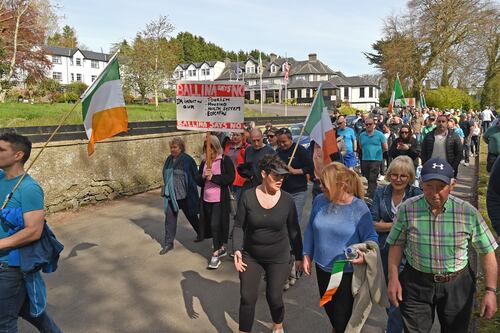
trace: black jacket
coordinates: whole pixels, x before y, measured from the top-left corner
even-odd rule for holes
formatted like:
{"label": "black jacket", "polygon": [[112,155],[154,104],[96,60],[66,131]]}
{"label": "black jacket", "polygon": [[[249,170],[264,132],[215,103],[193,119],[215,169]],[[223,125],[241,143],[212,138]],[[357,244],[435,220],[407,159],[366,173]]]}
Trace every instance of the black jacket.
{"label": "black jacket", "polygon": [[[420,153],[420,147],[418,143],[415,138],[411,138],[408,140],[404,140],[400,137],[396,139],[395,139],[390,146],[389,151],[389,156],[392,160],[393,159],[399,156],[409,156],[415,163],[415,160],[419,157]],[[397,149],[399,141],[410,146],[411,147],[407,150],[401,150]]]}
{"label": "black jacket", "polygon": [[[230,191],[229,186],[233,183],[235,176],[235,169],[232,160],[227,156],[223,155],[221,163],[221,174],[212,176],[211,181],[221,187],[220,211],[222,231],[221,239],[227,240],[229,233],[230,198]],[[203,177],[203,171],[205,164],[205,160],[203,160],[200,165],[196,179],[197,184],[201,187],[200,204],[200,224],[199,237],[206,238],[212,238],[212,233],[210,225],[210,216],[205,216],[205,212],[204,208],[205,202],[203,199],[205,180]]]}
{"label": "black jacket", "polygon": [[[455,169],[455,178],[458,171],[458,167],[463,156],[463,146],[460,137],[452,130],[448,130],[448,134],[445,141],[446,157],[447,162]],[[433,151],[435,139],[435,135],[436,129],[435,129],[426,135],[422,143],[421,148],[421,153],[422,165],[431,158]]]}

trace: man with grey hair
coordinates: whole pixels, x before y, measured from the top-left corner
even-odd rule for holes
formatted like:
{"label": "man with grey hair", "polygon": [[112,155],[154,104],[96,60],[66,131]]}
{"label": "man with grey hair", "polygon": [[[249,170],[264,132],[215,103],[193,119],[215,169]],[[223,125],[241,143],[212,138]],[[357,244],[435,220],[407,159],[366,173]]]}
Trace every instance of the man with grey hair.
{"label": "man with grey hair", "polygon": [[259,161],[267,154],[275,155],[276,153],[271,147],[263,143],[263,135],[262,131],[258,128],[251,129],[250,136],[251,146],[247,147],[245,151],[245,163],[250,166],[251,170],[251,176],[245,185],[245,188],[254,187],[262,182],[261,175],[259,167]]}

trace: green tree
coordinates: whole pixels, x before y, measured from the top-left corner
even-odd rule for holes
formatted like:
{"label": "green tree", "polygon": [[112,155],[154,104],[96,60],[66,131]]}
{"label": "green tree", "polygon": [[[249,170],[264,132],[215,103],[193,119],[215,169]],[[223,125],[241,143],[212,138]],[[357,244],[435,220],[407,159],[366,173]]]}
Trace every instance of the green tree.
{"label": "green tree", "polygon": [[65,25],[62,29],[61,33],[57,32],[48,37],[47,42],[48,45],[55,46],[70,48],[75,48],[78,46],[78,42],[76,32],[74,28],[69,26],[70,25]]}

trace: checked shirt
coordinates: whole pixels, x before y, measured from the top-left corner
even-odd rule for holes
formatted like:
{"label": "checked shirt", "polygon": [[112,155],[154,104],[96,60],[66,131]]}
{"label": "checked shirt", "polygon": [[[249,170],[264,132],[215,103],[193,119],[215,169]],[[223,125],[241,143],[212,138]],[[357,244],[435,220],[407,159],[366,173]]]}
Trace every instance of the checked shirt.
{"label": "checked shirt", "polygon": [[387,239],[388,244],[403,246],[408,263],[415,269],[422,272],[435,274],[456,272],[464,268],[468,262],[468,246],[470,242],[480,254],[490,253],[498,247],[493,236],[481,215],[470,203],[450,195],[443,208],[442,212],[436,216],[432,214],[430,206],[423,195],[420,195],[409,199],[402,203],[398,211],[396,220]]}

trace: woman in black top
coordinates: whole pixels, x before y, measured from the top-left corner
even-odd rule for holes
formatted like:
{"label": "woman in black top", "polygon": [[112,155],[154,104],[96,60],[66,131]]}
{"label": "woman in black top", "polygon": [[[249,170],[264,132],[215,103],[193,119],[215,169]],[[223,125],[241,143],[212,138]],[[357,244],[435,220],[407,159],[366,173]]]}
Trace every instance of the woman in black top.
{"label": "woman in black top", "polygon": [[245,191],[241,198],[236,216],[233,237],[235,251],[234,256],[235,267],[239,274],[241,286],[240,288],[241,296],[239,314],[239,332],[250,332],[253,324],[260,280],[263,270],[266,275],[266,296],[274,324],[273,333],[283,333],[284,305],[282,297],[284,285],[289,275],[290,245],[295,256],[297,269],[302,267],[302,239],[294,201],[290,194],[280,190],[284,177],[288,172],[285,164],[277,156],[265,155],[259,164],[263,182],[255,188]]}

